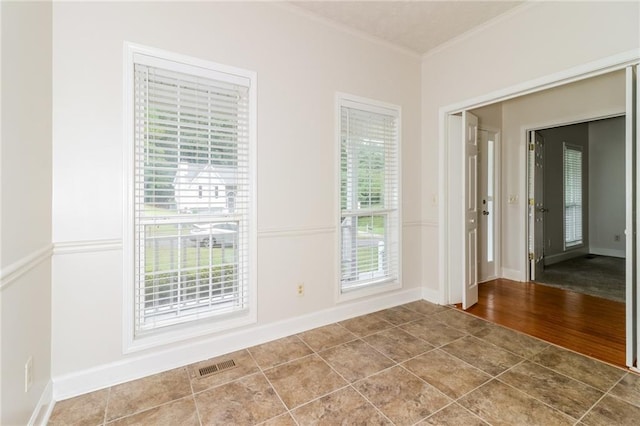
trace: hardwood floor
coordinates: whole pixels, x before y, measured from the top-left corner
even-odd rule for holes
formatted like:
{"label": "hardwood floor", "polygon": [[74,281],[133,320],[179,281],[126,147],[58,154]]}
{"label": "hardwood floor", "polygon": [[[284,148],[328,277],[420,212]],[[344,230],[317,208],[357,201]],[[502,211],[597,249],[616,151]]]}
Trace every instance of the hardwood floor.
{"label": "hardwood floor", "polygon": [[479,286],[479,302],[466,311],[476,316],[572,350],[620,367],[625,367],[625,304],[591,296],[533,283],[524,283],[501,279],[484,283]]}

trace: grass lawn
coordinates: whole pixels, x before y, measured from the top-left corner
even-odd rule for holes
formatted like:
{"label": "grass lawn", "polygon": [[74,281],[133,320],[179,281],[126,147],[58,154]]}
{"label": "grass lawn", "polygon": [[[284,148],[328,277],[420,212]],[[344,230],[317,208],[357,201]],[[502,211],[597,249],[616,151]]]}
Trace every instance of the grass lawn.
{"label": "grass lawn", "polygon": [[377,236],[383,236],[385,228],[384,224],[385,216],[363,216],[358,218],[358,229],[359,233],[368,233],[373,234]]}
{"label": "grass lawn", "polygon": [[[235,260],[235,249],[231,247],[200,247],[194,241],[190,241],[188,237],[191,227],[183,224],[183,229],[179,232],[178,225],[164,224],[148,226],[147,230],[148,236],[158,238],[148,242],[145,252],[145,271],[159,273],[175,270],[179,267],[184,270],[194,270],[227,264],[233,264]],[[385,216],[364,216],[358,218],[358,228],[359,238],[379,238],[385,235]],[[359,273],[378,270],[378,247],[360,247],[357,251],[357,260]],[[164,209],[149,205],[145,205],[145,216],[169,216],[176,215],[175,211]],[[183,236],[183,243],[179,253],[177,245],[179,233]]]}
{"label": "grass lawn", "polygon": [[377,247],[373,248],[358,248],[357,255],[357,267],[358,273],[370,272],[378,270],[378,248]]}
{"label": "grass lawn", "polygon": [[190,246],[181,248],[179,254],[169,246],[154,248],[152,243],[148,245],[145,255],[145,268],[146,272],[150,272],[154,271],[158,272],[174,270],[179,266],[183,269],[194,269],[199,266],[200,268],[211,265],[216,265],[231,264],[235,262],[235,249],[231,247],[196,247]]}

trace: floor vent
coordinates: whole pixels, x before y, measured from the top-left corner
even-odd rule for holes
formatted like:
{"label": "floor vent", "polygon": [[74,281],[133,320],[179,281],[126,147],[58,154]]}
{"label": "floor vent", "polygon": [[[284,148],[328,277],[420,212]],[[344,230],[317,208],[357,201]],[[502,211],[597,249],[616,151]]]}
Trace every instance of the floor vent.
{"label": "floor vent", "polygon": [[231,369],[236,367],[235,361],[231,360],[227,360],[229,361],[224,361],[219,363],[205,366],[198,369],[198,377],[205,377],[226,370]]}

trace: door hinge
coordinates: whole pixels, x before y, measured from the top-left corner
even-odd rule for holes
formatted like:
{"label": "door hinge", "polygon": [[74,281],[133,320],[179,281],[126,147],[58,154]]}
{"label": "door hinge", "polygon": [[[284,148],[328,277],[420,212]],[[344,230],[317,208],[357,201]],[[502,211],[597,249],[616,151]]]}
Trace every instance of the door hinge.
{"label": "door hinge", "polygon": [[531,143],[529,145],[529,149],[530,151],[534,151],[535,149],[535,144]]}
{"label": "door hinge", "polygon": [[533,205],[531,206],[535,205],[535,200],[534,198],[530,198],[529,201],[529,205]]}
{"label": "door hinge", "polygon": [[535,258],[535,254],[533,253],[529,253],[529,260],[534,260]]}

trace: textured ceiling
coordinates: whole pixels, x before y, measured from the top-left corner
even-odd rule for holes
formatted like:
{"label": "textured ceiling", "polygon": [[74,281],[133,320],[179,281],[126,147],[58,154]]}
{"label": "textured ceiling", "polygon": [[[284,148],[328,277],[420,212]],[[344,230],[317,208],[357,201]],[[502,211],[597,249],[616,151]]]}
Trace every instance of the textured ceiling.
{"label": "textured ceiling", "polygon": [[358,1],[314,1],[290,2],[294,5],[314,14],[420,54],[424,54],[436,47],[505,12],[514,7],[521,5],[524,1],[458,1],[454,0],[442,1],[425,0],[407,1],[380,0]]}

